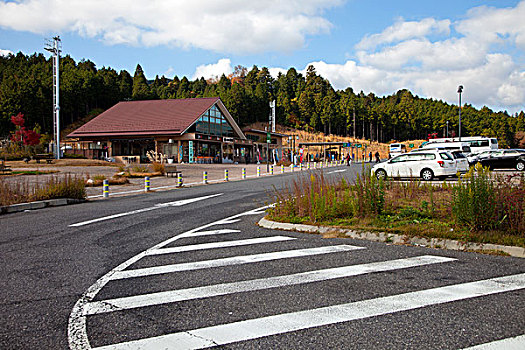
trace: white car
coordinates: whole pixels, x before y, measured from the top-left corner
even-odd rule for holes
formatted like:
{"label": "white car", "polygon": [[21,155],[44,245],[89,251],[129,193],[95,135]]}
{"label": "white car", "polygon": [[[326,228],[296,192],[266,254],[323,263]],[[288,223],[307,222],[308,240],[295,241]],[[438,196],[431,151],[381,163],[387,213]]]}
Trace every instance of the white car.
{"label": "white car", "polygon": [[456,175],[456,160],[449,152],[437,150],[429,149],[428,150],[408,153],[397,156],[389,160],[374,165],[371,170],[372,174],[379,179],[389,177],[398,177],[402,178],[415,177],[420,177],[424,180],[429,181],[435,177],[442,178]]}
{"label": "white car", "polygon": [[454,151],[450,152],[456,161],[456,168],[457,172],[462,173],[467,173],[470,167],[469,164],[467,157],[463,152],[459,151]]}

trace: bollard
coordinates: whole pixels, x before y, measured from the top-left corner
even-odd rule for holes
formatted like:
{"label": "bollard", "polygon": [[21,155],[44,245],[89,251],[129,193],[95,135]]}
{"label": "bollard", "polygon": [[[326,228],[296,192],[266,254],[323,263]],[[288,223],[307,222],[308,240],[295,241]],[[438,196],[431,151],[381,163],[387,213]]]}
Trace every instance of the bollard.
{"label": "bollard", "polygon": [[207,184],[208,182],[208,175],[207,171],[203,171],[203,184]]}
{"label": "bollard", "polygon": [[270,168],[270,175],[274,175],[274,165],[271,165]]}
{"label": "bollard", "polygon": [[310,162],[308,162],[307,165],[307,170],[310,170]]}
{"label": "bollard", "polygon": [[150,190],[150,179],[147,175],[144,179],[144,183],[145,187],[144,188],[145,192],[151,191]]}
{"label": "bollard", "polygon": [[242,168],[242,179],[246,179],[246,168]]}
{"label": "bollard", "polygon": [[178,173],[177,176],[177,185],[178,187],[182,187],[183,186],[183,182],[182,173]]}
{"label": "bollard", "polygon": [[[300,171],[304,170],[303,169],[303,165],[304,164],[300,163]],[[308,165],[309,167],[309,162]]]}
{"label": "bollard", "polygon": [[285,172],[285,168],[283,164],[281,166],[281,173],[284,173]]}
{"label": "bollard", "polygon": [[109,196],[109,183],[107,179],[103,180],[103,196],[104,198],[108,198]]}
{"label": "bollard", "polygon": [[227,168],[226,170],[225,168],[224,173],[224,181],[229,181],[228,173],[229,173]]}
{"label": "bollard", "polygon": [[260,177],[261,176],[260,171],[260,167],[257,167],[257,177]]}
{"label": "bollard", "polygon": [[291,169],[291,172],[294,172],[295,168],[294,170],[295,166],[296,165],[292,164],[290,165]]}

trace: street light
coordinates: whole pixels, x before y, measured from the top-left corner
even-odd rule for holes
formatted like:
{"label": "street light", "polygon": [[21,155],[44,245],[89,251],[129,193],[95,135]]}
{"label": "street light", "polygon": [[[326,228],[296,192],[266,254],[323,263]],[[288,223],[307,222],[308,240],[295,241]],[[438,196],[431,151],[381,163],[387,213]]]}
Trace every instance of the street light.
{"label": "street light", "polygon": [[446,136],[448,139],[449,132],[449,128],[448,130],[449,125],[449,121],[447,119],[446,124]]}
{"label": "street light", "polygon": [[461,101],[461,94],[463,90],[463,86],[461,84],[458,88],[459,100],[459,140],[461,143],[461,106],[462,108]]}

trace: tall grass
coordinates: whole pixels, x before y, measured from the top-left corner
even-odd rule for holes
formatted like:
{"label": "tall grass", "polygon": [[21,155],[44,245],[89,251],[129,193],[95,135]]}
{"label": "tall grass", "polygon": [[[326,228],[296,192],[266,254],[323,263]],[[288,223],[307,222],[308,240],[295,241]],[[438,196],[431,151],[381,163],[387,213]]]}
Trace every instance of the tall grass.
{"label": "tall grass", "polygon": [[52,176],[45,182],[41,184],[31,184],[27,181],[21,180],[14,182],[8,182],[0,178],[0,206],[4,206],[14,204],[42,200],[60,198],[67,198],[82,199],[86,198],[85,186],[83,177],[77,177],[69,174],[65,176]]}

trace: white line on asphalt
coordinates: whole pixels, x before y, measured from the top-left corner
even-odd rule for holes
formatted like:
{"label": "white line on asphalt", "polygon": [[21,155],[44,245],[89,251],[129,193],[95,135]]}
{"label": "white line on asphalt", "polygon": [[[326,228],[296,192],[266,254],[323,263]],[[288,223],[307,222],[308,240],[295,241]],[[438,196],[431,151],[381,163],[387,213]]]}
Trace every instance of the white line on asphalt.
{"label": "white line on asphalt", "polygon": [[364,264],[319,270],[274,277],[191,288],[125,297],[94,302],[87,304],[84,309],[84,315],[90,315],[121,310],[183,301],[258,290],[323,281],[354,276],[371,273],[388,271],[454,261],[457,259],[437,256],[421,256],[416,257]]}
{"label": "white line on asphalt", "polygon": [[230,229],[221,229],[217,230],[212,230],[206,231],[196,232],[191,235],[191,237],[205,236],[214,235],[224,234],[233,233],[237,233],[241,232],[240,230]]}
{"label": "white line on asphalt", "polygon": [[150,250],[147,255],[153,255],[170,254],[175,253],[209,249],[232,247],[247,245],[267,243],[278,242],[283,241],[294,240],[295,238],[284,236],[272,236],[268,237],[264,237],[249,239],[230,241],[224,241],[191,245],[186,245],[182,246]]}
{"label": "white line on asphalt", "polygon": [[94,348],[97,350],[168,349],[198,349],[223,345],[306,329],[378,316],[430,306],[511,291],[525,288],[525,274],[508,276],[436,288],[332,306],[259,318],[176,333]]}
{"label": "white line on asphalt", "polygon": [[218,221],[208,223],[172,237],[136,255],[122,263],[101,277],[82,294],[73,307],[68,322],[68,342],[71,350],[88,350],[92,349],[89,343],[87,331],[86,316],[82,315],[84,305],[92,301],[104,286],[111,281],[111,277],[115,272],[124,270],[141,259],[146,255],[148,250],[158,249],[166,246],[177,240],[189,237],[203,230],[210,228],[218,224],[227,221],[235,222],[241,217],[260,214],[272,205],[270,205],[254,209],[234,215]]}
{"label": "white line on asphalt", "polygon": [[500,340],[471,347],[462,350],[521,350],[525,349],[525,335],[515,336],[517,337],[508,338]]}
{"label": "white line on asphalt", "polygon": [[342,169],[344,170],[337,170],[329,172],[326,174],[331,174],[335,173],[346,172],[346,169]]}
{"label": "white line on asphalt", "polygon": [[339,245],[337,246],[331,246],[312,248],[292,250],[241,256],[237,256],[212,260],[199,261],[195,262],[158,266],[130,270],[116,271],[111,277],[112,280],[147,276],[161,274],[201,269],[260,262],[274,260],[291,258],[333,253],[362,249],[366,248],[348,245]]}
{"label": "white line on asphalt", "polygon": [[104,221],[126,216],[137,214],[149,211],[167,207],[176,206],[180,206],[184,205],[198,201],[207,199],[222,195],[222,193],[206,196],[188,199],[171,202],[156,204],[155,206],[131,211],[112,215],[94,219],[69,225],[69,227],[77,227],[86,225],[102,221]]}

